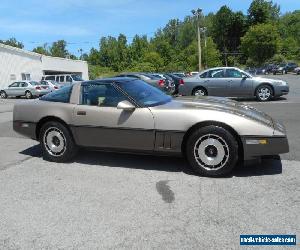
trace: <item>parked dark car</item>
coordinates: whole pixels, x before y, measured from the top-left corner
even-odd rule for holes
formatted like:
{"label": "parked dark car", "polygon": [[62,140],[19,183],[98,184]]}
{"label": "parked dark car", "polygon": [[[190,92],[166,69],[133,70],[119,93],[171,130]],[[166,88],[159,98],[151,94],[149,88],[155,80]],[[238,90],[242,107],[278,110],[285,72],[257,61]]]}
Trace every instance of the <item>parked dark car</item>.
{"label": "parked dark car", "polygon": [[270,74],[274,71],[272,70],[277,66],[274,64],[268,64],[264,65],[262,69],[263,73],[263,74],[268,75],[266,74]]}
{"label": "parked dark car", "polygon": [[294,69],[294,74],[295,72],[298,76],[300,73],[300,67],[298,67]]}
{"label": "parked dark car", "polygon": [[184,79],[183,81],[182,77],[180,77],[177,75],[170,73],[166,74],[166,75],[172,78],[174,82],[175,86],[175,90],[173,94],[178,94],[178,89],[180,84],[184,84]]}
{"label": "parked dark car", "polygon": [[276,75],[278,73],[283,74],[287,74],[289,72],[293,72],[295,68],[299,67],[298,66],[297,64],[293,62],[288,62],[290,63],[283,63],[279,65],[275,68],[273,70],[273,74]]}
{"label": "parked dark car", "polygon": [[123,73],[115,77],[129,77],[142,80],[151,85],[169,94],[171,94],[174,92],[175,86],[169,86],[167,82],[163,79],[161,77],[155,76],[149,73]]}

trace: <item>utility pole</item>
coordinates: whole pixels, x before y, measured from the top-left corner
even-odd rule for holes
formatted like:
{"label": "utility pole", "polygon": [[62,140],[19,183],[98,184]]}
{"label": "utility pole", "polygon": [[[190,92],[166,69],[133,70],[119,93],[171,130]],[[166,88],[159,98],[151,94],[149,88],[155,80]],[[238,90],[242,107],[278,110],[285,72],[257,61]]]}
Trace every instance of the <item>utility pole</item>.
{"label": "utility pole", "polygon": [[199,72],[201,71],[202,67],[201,49],[201,38],[200,23],[200,19],[202,16],[202,9],[198,8],[197,10],[192,10],[192,14],[196,17],[197,21],[197,25],[198,41],[198,54],[199,64],[198,62],[199,68]]}

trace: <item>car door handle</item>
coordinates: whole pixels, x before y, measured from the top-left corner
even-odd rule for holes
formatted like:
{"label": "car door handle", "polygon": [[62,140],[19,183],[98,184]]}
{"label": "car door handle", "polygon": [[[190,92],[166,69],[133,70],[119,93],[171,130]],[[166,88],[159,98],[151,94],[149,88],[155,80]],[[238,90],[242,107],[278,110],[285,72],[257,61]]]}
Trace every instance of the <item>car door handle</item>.
{"label": "car door handle", "polygon": [[77,115],[85,116],[86,115],[86,111],[77,111]]}
{"label": "car door handle", "polygon": [[233,80],[228,80],[228,82],[233,82]]}

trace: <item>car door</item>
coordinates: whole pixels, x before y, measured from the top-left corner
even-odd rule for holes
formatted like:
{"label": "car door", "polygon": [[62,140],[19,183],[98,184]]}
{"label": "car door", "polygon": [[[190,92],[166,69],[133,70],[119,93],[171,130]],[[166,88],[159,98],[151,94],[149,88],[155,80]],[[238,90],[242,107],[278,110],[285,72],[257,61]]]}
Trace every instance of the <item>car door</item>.
{"label": "car door", "polygon": [[129,99],[112,84],[107,84],[83,83],[81,89],[81,104],[76,106],[74,110],[74,125],[75,132],[79,145],[85,146],[105,148],[108,149],[124,149],[128,150],[132,149],[149,151],[154,149],[154,141],[155,137],[154,128],[154,119],[151,112],[148,108],[142,108],[136,107],[136,109],[132,111],[127,111],[117,108],[118,103]]}
{"label": "car door", "polygon": [[19,87],[17,91],[17,95],[22,96],[26,95],[25,94],[25,92],[28,87],[28,83],[24,82],[20,82]]}
{"label": "car door", "polygon": [[224,96],[228,96],[228,92],[229,84],[228,82],[224,80],[224,75],[225,73],[223,68],[219,68],[221,69],[215,69],[208,71],[204,78],[201,78],[205,87],[206,87],[208,91],[208,95],[226,97]]}
{"label": "car door", "polygon": [[225,79],[229,84],[229,92],[228,96],[234,97],[238,97],[253,96],[253,80],[248,76],[242,72],[236,69],[226,69],[225,75]]}
{"label": "car door", "polygon": [[7,95],[10,96],[16,96],[17,94],[19,83],[20,82],[15,82],[11,84],[11,86],[10,84],[6,90]]}

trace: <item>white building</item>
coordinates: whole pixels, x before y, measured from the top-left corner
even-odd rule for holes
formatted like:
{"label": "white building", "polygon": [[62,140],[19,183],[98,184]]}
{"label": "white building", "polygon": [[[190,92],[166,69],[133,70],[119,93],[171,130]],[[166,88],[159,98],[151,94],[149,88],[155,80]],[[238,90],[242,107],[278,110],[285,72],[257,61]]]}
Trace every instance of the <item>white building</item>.
{"label": "white building", "polygon": [[79,60],[74,60],[62,58],[47,56],[2,44],[0,44],[0,89],[7,87],[11,83],[15,81],[28,80],[34,80],[38,81],[42,79],[42,76],[47,75],[70,74],[76,74],[81,76],[84,80],[88,80],[88,66],[87,62]]}

